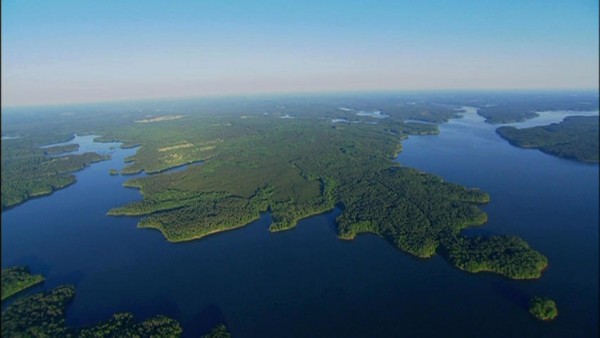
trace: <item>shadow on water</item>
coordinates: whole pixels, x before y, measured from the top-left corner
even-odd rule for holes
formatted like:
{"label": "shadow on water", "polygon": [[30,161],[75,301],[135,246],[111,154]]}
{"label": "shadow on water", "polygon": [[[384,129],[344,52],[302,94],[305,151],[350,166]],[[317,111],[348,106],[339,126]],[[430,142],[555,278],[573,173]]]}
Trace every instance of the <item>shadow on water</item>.
{"label": "shadow on water", "polygon": [[[67,305],[67,311],[66,320],[67,326],[78,329],[95,326],[111,319],[113,315],[120,313],[128,312],[134,314],[134,323],[140,323],[146,320],[160,315],[179,320],[182,316],[181,312],[177,303],[171,300],[168,295],[162,294],[146,304],[141,305],[133,298],[128,297],[122,299],[111,306],[112,310],[107,315],[102,318],[95,318],[95,320],[83,325],[78,325],[73,320],[73,316],[70,314],[74,311],[72,306]],[[78,291],[76,286],[75,291],[75,298],[77,298]],[[156,312],[158,308],[161,312]]]}
{"label": "shadow on water", "polygon": [[519,307],[521,309],[527,312],[529,307],[529,296],[522,291],[516,288],[505,283],[497,282],[492,282],[492,290],[503,297],[507,299],[512,303]]}
{"label": "shadow on water", "polygon": [[[38,274],[47,275],[52,270],[52,266],[44,262],[40,257],[33,255],[27,255],[16,260],[14,265],[27,266],[33,274]],[[2,268],[5,268],[4,263]]]}
{"label": "shadow on water", "polygon": [[338,229],[337,218],[338,217],[342,214],[345,208],[345,206],[341,203],[337,203],[332,210],[330,210],[322,214],[322,215],[326,216],[328,220],[327,225],[328,223],[328,229],[337,237],[338,233]]}
{"label": "shadow on water", "polygon": [[69,283],[75,285],[73,286],[77,287],[77,285],[81,283],[85,276],[83,271],[79,270],[76,270],[65,274],[54,276],[53,279],[59,281],[69,281]]}
{"label": "shadow on water", "polygon": [[156,305],[153,309],[149,309],[146,315],[149,317],[153,317],[157,315],[155,309],[161,309],[160,315],[163,315],[172,318],[181,318],[182,316],[180,309],[177,303],[170,299],[169,295],[164,294],[157,300]]}
{"label": "shadow on water", "polygon": [[202,309],[194,315],[192,319],[188,322],[182,323],[185,328],[184,333],[184,337],[200,337],[210,332],[215,326],[222,324],[227,325],[224,314],[219,307],[215,304],[210,304],[210,305]]}

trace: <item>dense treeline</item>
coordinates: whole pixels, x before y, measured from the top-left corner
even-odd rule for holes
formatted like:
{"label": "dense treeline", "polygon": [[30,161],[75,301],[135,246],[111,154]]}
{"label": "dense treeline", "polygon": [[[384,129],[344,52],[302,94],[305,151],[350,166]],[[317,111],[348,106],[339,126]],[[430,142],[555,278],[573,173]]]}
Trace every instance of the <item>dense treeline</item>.
{"label": "dense treeline", "polygon": [[339,235],[343,239],[352,239],[357,234],[364,232],[376,233],[387,239],[401,249],[414,255],[425,258],[434,255],[444,234],[449,231],[456,232],[469,225],[483,224],[487,219],[485,214],[472,203],[486,203],[489,199],[488,195],[477,190],[471,190],[452,184],[446,183],[436,176],[420,173],[411,169],[394,167],[378,173],[374,173],[357,182],[347,182],[340,191],[340,201],[344,206],[344,212],[337,218]]}
{"label": "dense treeline", "polygon": [[82,169],[92,163],[108,159],[110,157],[100,155],[96,153],[89,153],[51,157],[45,155],[46,150],[42,149],[29,138],[2,141],[1,162],[2,166],[1,179],[2,186],[1,205],[2,209],[19,204],[32,197],[50,194],[55,190],[65,187],[75,182],[75,176],[69,173]]}
{"label": "dense treeline", "polygon": [[116,314],[108,321],[80,330],[66,326],[66,308],[75,295],[75,288],[70,285],[63,285],[56,288],[49,292],[35,294],[18,300],[9,306],[2,314],[2,336],[10,337],[19,336],[46,337],[148,337],[152,336],[159,337],[181,337],[182,330],[180,325],[176,320],[160,315],[138,323],[134,322],[132,313],[122,313]]}
{"label": "dense treeline", "polygon": [[[211,155],[202,165],[181,172],[158,175],[127,181],[126,186],[141,188],[144,200],[109,211],[109,215],[146,216],[137,225],[159,229],[169,241],[185,241],[242,226],[258,218],[260,213],[269,210],[274,218],[269,231],[279,231],[293,228],[300,219],[332,209],[338,203],[344,208],[337,220],[339,238],[350,239],[363,232],[376,233],[401,250],[419,257],[430,257],[444,249],[442,244],[447,237],[460,237],[459,232],[466,227],[486,223],[487,215],[476,206],[489,201],[487,193],[445,182],[438,177],[395,165],[389,160],[400,152],[400,141],[415,130],[400,122],[388,121],[375,124],[335,124],[307,119],[277,119],[262,117],[215,124],[206,130],[206,124],[197,125],[199,132],[192,132],[193,126],[189,120],[183,130],[190,128],[189,134],[177,129],[179,141],[166,130],[151,135],[153,147],[146,147],[144,140],[136,139],[147,152],[138,153],[132,160],[140,168],[153,168],[152,161],[166,148],[180,152],[192,148],[189,144],[212,144]],[[513,278],[520,278],[512,269],[530,271],[530,267],[506,267],[525,263],[520,254],[540,254],[527,246],[519,253],[502,252],[507,259],[499,263],[488,258],[488,270]],[[185,147],[161,146],[162,138],[170,140],[168,144],[185,144]],[[459,261],[448,259],[460,268]],[[466,249],[476,252],[474,246]],[[454,114],[455,109],[445,108]],[[532,274],[541,272],[541,267]]]}
{"label": "dense treeline", "polygon": [[[176,320],[162,315],[159,315],[137,323],[131,313],[116,313],[108,320],[91,326],[80,329],[69,327],[66,322],[66,308],[75,296],[75,288],[70,285],[62,285],[48,292],[33,294],[17,300],[1,313],[1,332],[3,337],[181,337],[183,333],[180,323]],[[230,337],[226,326],[222,324],[212,330],[207,337]]]}
{"label": "dense treeline", "polygon": [[478,114],[486,118],[486,122],[494,124],[517,122],[536,117],[538,112],[563,110],[572,111],[594,111],[599,109],[598,92],[580,92],[576,93],[570,92],[526,93],[510,93],[498,94],[491,96],[485,96],[474,100],[469,104],[479,107]]}
{"label": "dense treeline", "polygon": [[[438,132],[435,125],[404,122],[408,120],[440,122],[456,116],[464,103],[482,107],[494,97],[482,94],[461,98],[460,103],[454,95],[439,98],[444,104],[435,103],[425,95],[408,95],[384,94],[379,95],[334,96],[323,98],[294,97],[277,99],[183,101],[179,103],[153,103],[152,111],[159,109],[160,113],[147,114],[142,105],[134,111],[110,115],[113,121],[98,120],[93,127],[79,117],[69,117],[71,132],[101,134],[103,141],[119,140],[128,145],[141,145],[136,154],[128,159],[129,165],[122,173],[146,172],[155,173],[190,162],[203,161],[202,165],[190,167],[183,171],[153,175],[125,183],[139,188],[144,197],[143,201],[111,210],[110,215],[144,216],[138,226],[158,228],[170,241],[183,241],[242,226],[258,218],[260,213],[269,210],[273,217],[271,232],[293,228],[299,219],[331,209],[338,203],[344,209],[338,220],[338,233],[341,238],[351,238],[362,232],[374,232],[400,249],[420,257],[429,257],[442,250],[442,242],[446,236],[461,236],[457,233],[465,227],[484,223],[488,217],[476,206],[489,200],[488,194],[444,182],[440,178],[401,167],[389,161],[401,150],[400,143],[408,135]],[[54,135],[64,135],[68,123],[58,124],[52,122],[47,124]],[[15,135],[27,135],[27,124],[20,124],[11,133]],[[37,165],[26,162],[21,167],[26,172]],[[171,114],[182,118],[166,120],[159,117]],[[141,118],[157,122],[134,123]],[[349,123],[333,123],[331,119],[342,119]]]}
{"label": "dense treeline", "polygon": [[32,275],[27,266],[14,266],[1,270],[1,299],[3,300],[15,294],[39,283],[43,282],[45,278],[41,275]]}
{"label": "dense treeline", "polygon": [[499,135],[514,145],[523,148],[534,148],[555,156],[571,159],[583,162],[588,162],[595,163],[599,162],[600,150],[600,125],[598,116],[572,116],[565,118],[561,123],[529,128],[518,129],[513,127],[501,127],[496,130]]}
{"label": "dense treeline", "polygon": [[522,106],[520,105],[498,105],[500,106],[480,107],[478,110],[478,114],[484,117],[488,123],[497,124],[519,122],[539,116],[537,112],[527,105]]}
{"label": "dense treeline", "polygon": [[67,305],[75,295],[75,291],[73,286],[68,285],[58,287],[49,292],[34,294],[17,300],[2,312],[1,321],[1,331],[3,337],[65,337],[74,336],[73,331],[66,326],[65,314]]}
{"label": "dense treeline", "polygon": [[454,265],[462,270],[475,273],[480,272],[494,272],[513,279],[535,279],[540,277],[542,271],[547,267],[548,263],[547,258],[540,253],[530,248],[528,244],[523,240],[514,236],[473,237],[447,236],[443,241],[443,255]]}
{"label": "dense treeline", "polygon": [[57,155],[70,152],[77,151],[79,148],[79,144],[68,144],[64,145],[48,147],[43,148],[45,156],[46,155]]}
{"label": "dense treeline", "polygon": [[92,163],[108,159],[108,157],[93,153],[86,153],[79,155],[69,155],[61,157],[44,157],[34,156],[23,158],[2,160],[2,208],[10,207],[23,202],[29,198],[49,194],[58,189],[63,188],[75,182],[75,176],[69,173],[84,168]]}
{"label": "dense treeline", "polygon": [[558,315],[558,310],[555,302],[549,298],[543,297],[533,297],[530,301],[529,312],[538,319],[546,321],[555,319]]}
{"label": "dense treeline", "polygon": [[[405,122],[411,120],[440,123],[456,116],[462,105],[477,106],[490,123],[532,117],[537,111],[561,109],[597,110],[597,94],[580,96],[577,104],[563,96],[553,101],[554,95],[545,96],[541,101],[533,96],[509,99],[501,95],[439,95],[437,104],[425,95],[386,95],[369,96],[235,100],[212,100],[152,103],[116,108],[110,105],[77,109],[70,115],[59,109],[46,115],[33,112],[3,115],[2,135],[16,135],[20,138],[2,141],[2,208],[19,203],[32,196],[47,193],[74,182],[71,172],[103,158],[96,154],[48,157],[40,146],[69,140],[74,133],[103,135],[98,141],[122,141],[125,147],[140,146],[136,154],[128,159],[123,175],[137,172],[158,173],[186,163],[203,161],[202,165],[190,167],[183,171],[154,175],[129,181],[125,185],[139,188],[144,197],[142,201],[110,210],[109,215],[144,216],[138,226],[158,228],[169,241],[184,241],[242,226],[258,218],[261,212],[270,211],[273,217],[270,232],[293,228],[300,219],[340,206],[342,212],[337,219],[338,236],[348,240],[363,232],[375,233],[400,250],[419,257],[430,257],[438,253],[457,268],[471,272],[489,271],[513,278],[537,278],[547,265],[547,259],[521,239],[509,236],[466,238],[459,232],[466,227],[485,223],[488,217],[478,206],[489,201],[487,193],[445,182],[441,178],[394,164],[390,160],[401,151],[400,142],[409,135],[437,133],[437,125]],[[65,326],[65,307],[74,295],[73,287],[59,287],[51,292],[19,299],[2,313],[2,335],[95,336],[121,336],[136,335],[181,336],[181,328],[175,320],[161,316],[136,324],[130,313],[118,314],[96,326],[78,330]],[[225,326],[218,326],[208,336],[229,337]],[[182,115],[176,120],[153,119],[168,114]],[[140,119],[155,120],[150,123],[134,123]],[[332,119],[341,119],[348,123],[333,123]]]}
{"label": "dense treeline", "polygon": [[159,315],[138,323],[134,322],[134,316],[130,313],[118,313],[113,315],[110,320],[97,324],[92,327],[82,329],[75,333],[77,337],[163,337],[181,337],[183,332],[179,322],[171,318],[161,315]]}

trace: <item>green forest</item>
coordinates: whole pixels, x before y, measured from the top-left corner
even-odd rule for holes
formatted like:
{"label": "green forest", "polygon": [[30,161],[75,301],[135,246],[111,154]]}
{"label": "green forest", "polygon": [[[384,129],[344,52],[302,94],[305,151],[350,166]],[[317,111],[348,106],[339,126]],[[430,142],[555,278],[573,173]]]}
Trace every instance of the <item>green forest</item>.
{"label": "green forest", "polygon": [[[488,216],[476,206],[489,201],[489,196],[484,192],[445,182],[441,178],[398,165],[392,161],[401,150],[401,141],[412,133],[435,132],[435,125],[404,123],[391,112],[389,119],[381,119],[375,123],[336,123],[309,115],[283,119],[264,114],[251,117],[188,117],[151,126],[132,125],[105,135],[106,139],[123,139],[127,142],[141,145],[136,155],[128,159],[131,163],[123,172],[133,173],[143,171],[154,173],[192,161],[203,161],[201,165],[190,167],[184,171],[131,179],[124,185],[140,189],[144,200],[109,210],[111,216],[145,216],[138,222],[138,227],[159,229],[168,241],[179,242],[201,238],[207,235],[241,227],[259,218],[261,212],[270,212],[273,218],[270,231],[280,231],[293,228],[300,219],[324,212],[339,206],[343,212],[337,219],[339,238],[350,239],[363,232],[375,233],[402,251],[425,259],[443,251],[444,239],[449,236],[461,238],[460,231],[469,226],[485,224]],[[498,255],[488,255],[478,263],[486,265],[486,269],[471,269],[470,272],[491,271],[512,278],[538,278],[545,264],[535,264],[515,269],[524,271],[518,275],[504,265],[522,263],[521,254],[542,255],[525,245],[518,253],[505,249]],[[448,117],[458,108],[446,108]],[[461,250],[474,250],[475,244]],[[448,259],[461,269],[457,260]],[[139,133],[140,127],[149,131]]]}
{"label": "green forest", "polygon": [[[182,242],[241,227],[259,218],[261,213],[270,212],[273,221],[268,230],[274,232],[292,229],[301,219],[337,208],[341,211],[336,219],[337,235],[341,240],[351,240],[363,233],[374,234],[402,252],[422,259],[439,255],[456,268],[471,273],[494,273],[512,279],[537,279],[548,266],[547,258],[517,236],[464,236],[462,229],[485,225],[488,216],[480,207],[494,198],[475,187],[464,187],[393,161],[402,150],[402,141],[412,135],[437,134],[437,124],[458,117],[465,101],[479,109],[479,113],[492,123],[513,121],[534,117],[538,111],[553,109],[590,110],[587,98],[578,98],[578,102],[563,97],[541,104],[531,97],[504,101],[503,95],[485,97],[441,96],[439,103],[432,103],[419,96],[402,98],[384,96],[374,97],[281,98],[209,100],[151,103],[151,110],[122,108],[111,105],[79,106],[72,115],[63,115],[59,109],[42,114],[25,110],[15,114],[3,114],[3,135],[19,135],[2,141],[2,210],[75,183],[73,172],[108,157],[93,153],[70,155],[65,153],[78,149],[77,145],[43,146],[69,141],[74,135],[99,135],[97,142],[123,142],[122,148],[139,147],[134,155],[127,158],[124,170],[109,169],[110,175],[146,173],[146,177],[133,177],[123,185],[140,190],[143,200],[107,210],[108,215],[116,217],[140,217],[138,227],[156,229],[170,242]],[[91,327],[74,329],[65,324],[66,308],[75,295],[73,286],[59,286],[51,291],[21,297],[2,312],[2,336],[182,336],[182,328],[176,320],[161,315],[139,322],[129,313],[119,313]],[[598,161],[598,117],[572,117],[559,124],[527,129],[499,128],[498,133],[514,144],[591,162]],[[2,299],[42,280],[43,276],[32,276],[26,268],[19,267],[2,271]],[[532,301],[531,312],[540,319],[555,316],[556,310],[548,301]],[[230,337],[227,327],[220,324],[204,337]],[[191,163],[187,169],[175,172],[164,171]]]}
{"label": "green forest", "polygon": [[582,92],[577,95],[569,95],[569,93],[552,92],[540,93],[533,95],[530,93],[499,93],[491,97],[485,97],[485,102],[479,102],[477,99],[471,104],[478,107],[478,114],[485,118],[487,123],[500,124],[519,122],[539,116],[538,112],[551,111],[594,111],[599,109],[599,105],[597,93],[590,92],[586,93]]}
{"label": "green forest", "polygon": [[[42,148],[35,138],[21,138],[2,141],[2,148],[1,163],[2,167],[1,176],[1,205],[2,209],[20,204],[31,198],[50,194],[54,191],[73,184],[76,180],[72,172],[82,169],[92,163],[108,159],[109,157],[90,152],[82,154],[59,156],[48,156],[78,149],[78,145],[70,145]],[[60,134],[54,138],[49,138],[48,141],[64,141]]]}
{"label": "green forest", "polygon": [[[89,327],[79,328],[70,327],[66,322],[66,311],[69,304],[75,297],[75,288],[71,285],[61,285],[50,291],[26,296],[17,300],[6,308],[2,313],[1,320],[1,336],[6,337],[181,337],[183,333],[180,323],[176,320],[162,315],[158,315],[140,322],[135,320],[133,314],[125,312],[115,314],[109,319]],[[229,337],[229,333],[225,325],[221,324],[208,333],[205,337]]]}
{"label": "green forest", "polygon": [[21,291],[38,284],[44,281],[45,278],[41,275],[32,275],[27,266],[14,266],[1,270],[1,297],[2,301]]}
{"label": "green forest", "polygon": [[[174,106],[155,104],[152,108],[159,113],[149,115],[142,110],[122,112],[109,106],[82,107],[80,113],[69,116],[48,112],[45,132],[32,128],[31,120],[40,116],[25,112],[7,117],[13,129],[7,131],[22,138],[2,142],[3,180],[3,208],[75,182],[70,172],[103,158],[96,154],[71,155],[56,157],[46,156],[40,146],[68,140],[73,133],[103,135],[96,140],[106,142],[119,140],[126,147],[139,146],[135,155],[128,158],[122,174],[145,172],[150,176],[128,180],[125,186],[139,188],[144,200],[108,210],[110,216],[143,216],[137,226],[158,229],[169,242],[187,241],[243,226],[259,218],[261,212],[270,212],[273,220],[269,231],[281,231],[293,228],[301,219],[339,207],[343,211],[336,220],[340,239],[352,239],[358,234],[367,232],[376,234],[401,251],[424,259],[439,253],[460,270],[495,272],[511,278],[537,278],[546,264],[525,264],[525,257],[542,255],[525,244],[516,251],[506,250],[496,242],[484,250],[498,250],[498,254],[464,254],[488,242],[476,240],[468,245],[457,244],[467,240],[460,234],[463,228],[485,224],[487,216],[478,206],[491,200],[485,192],[445,182],[439,177],[405,167],[392,161],[402,149],[401,141],[410,135],[436,134],[437,125],[405,121],[443,122],[460,114],[462,105],[450,103],[431,103],[419,96],[399,101],[394,97],[334,97],[320,99],[297,97],[278,99],[192,101]],[[201,161],[183,171],[162,173],[171,168]],[[463,252],[461,260],[447,253]],[[510,248],[515,242],[497,239]],[[464,264],[465,257],[477,264]],[[507,265],[524,264],[520,269]]]}
{"label": "green forest", "polygon": [[501,127],[496,130],[499,135],[517,147],[537,149],[554,156],[576,160],[581,162],[598,163],[600,154],[600,125],[598,116],[571,116],[566,118],[561,123],[529,128],[518,129],[509,126]]}
{"label": "green forest", "polygon": [[530,300],[529,312],[538,319],[541,320],[547,321],[555,319],[558,315],[558,310],[555,302],[549,298],[543,297],[535,297]]}
{"label": "green forest", "polygon": [[21,336],[44,337],[122,337],[129,336],[148,337],[152,336],[171,337],[181,336],[182,330],[180,324],[174,320],[160,315],[136,324],[131,314],[127,313],[116,314],[109,320],[91,327],[78,330],[66,325],[66,308],[75,296],[75,288],[70,285],[64,285],[44,293],[39,293],[19,299],[9,306],[2,314],[2,336],[8,337]]}
{"label": "green forest", "polygon": [[49,155],[59,155],[65,153],[76,151],[80,148],[78,144],[67,144],[65,145],[54,146],[48,147],[43,147],[42,149],[44,150],[44,154]]}
{"label": "green forest", "polygon": [[538,252],[531,249],[525,241],[515,236],[471,237],[450,236],[444,239],[443,254],[452,264],[462,270],[474,273],[481,272],[494,272],[503,275],[512,279],[535,279],[541,277],[541,272],[548,266],[548,262],[547,258]]}

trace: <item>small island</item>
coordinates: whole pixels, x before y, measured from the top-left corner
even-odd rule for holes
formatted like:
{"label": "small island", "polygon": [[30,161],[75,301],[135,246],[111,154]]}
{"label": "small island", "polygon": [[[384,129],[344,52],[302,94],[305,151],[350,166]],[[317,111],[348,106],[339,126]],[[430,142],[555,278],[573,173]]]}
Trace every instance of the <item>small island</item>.
{"label": "small island", "polygon": [[582,162],[595,163],[599,162],[600,145],[599,116],[572,116],[565,118],[561,123],[537,127],[518,129],[514,127],[505,126],[497,129],[496,132],[503,138],[509,141],[512,145],[523,148],[531,148],[538,149],[545,153],[555,156],[574,160]]}
{"label": "small island", "polygon": [[110,175],[115,176],[119,174],[119,172],[115,169],[110,169],[109,172]]}
{"label": "small island", "polygon": [[1,300],[3,301],[13,295],[33,286],[43,282],[45,278],[41,275],[32,275],[27,266],[16,266],[1,270]]}
{"label": "small island", "polygon": [[545,297],[535,297],[531,299],[530,304],[529,311],[532,315],[541,320],[547,321],[555,319],[558,315],[558,312],[556,304],[553,300]]}

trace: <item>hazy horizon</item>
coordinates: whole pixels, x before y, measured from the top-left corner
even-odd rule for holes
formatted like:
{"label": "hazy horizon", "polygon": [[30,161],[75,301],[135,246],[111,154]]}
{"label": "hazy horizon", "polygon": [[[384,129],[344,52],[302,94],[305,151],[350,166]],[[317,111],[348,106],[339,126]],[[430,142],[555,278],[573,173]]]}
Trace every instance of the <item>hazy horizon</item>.
{"label": "hazy horizon", "polygon": [[553,93],[562,94],[588,94],[592,93],[600,97],[600,89],[596,88],[548,89],[543,88],[521,89],[425,89],[403,90],[379,90],[371,91],[365,90],[343,91],[299,92],[259,93],[226,94],[218,95],[190,96],[139,98],[116,100],[90,101],[58,103],[24,104],[14,105],[2,105],[3,110],[38,108],[67,108],[81,106],[106,105],[133,104],[164,103],[188,101],[243,99],[284,99],[310,97],[347,97],[352,96],[363,97],[371,95],[392,95],[396,96],[411,95],[423,96],[446,95],[454,94],[458,95],[495,94],[549,94]]}
{"label": "hazy horizon", "polygon": [[270,1],[205,3],[184,1],[175,3],[132,1],[113,3],[89,3],[72,1],[38,2],[2,2],[2,107],[73,104],[141,100],[194,98],[228,96],[331,93],[364,91],[583,90],[598,90],[598,1],[582,0],[520,3],[483,3],[474,1],[411,3],[373,3],[365,1],[287,3]]}

